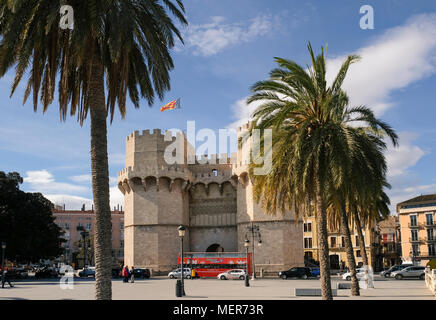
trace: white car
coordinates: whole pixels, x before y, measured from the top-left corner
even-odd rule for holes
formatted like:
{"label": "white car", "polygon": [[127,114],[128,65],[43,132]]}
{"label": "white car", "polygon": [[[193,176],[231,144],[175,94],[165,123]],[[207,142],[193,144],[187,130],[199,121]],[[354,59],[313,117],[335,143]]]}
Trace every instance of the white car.
{"label": "white car", "polygon": [[[356,268],[356,274],[357,280],[360,280],[364,278],[365,276],[365,272],[364,268]],[[343,280],[351,281],[351,273],[349,272],[347,272],[343,274],[342,277]]]}
{"label": "white car", "polygon": [[[180,278],[181,276],[181,268],[179,268],[172,271],[168,274],[168,277],[171,279]],[[191,269],[189,268],[183,268],[183,277],[187,279],[191,279],[192,275],[191,274]]]}
{"label": "white car", "polygon": [[217,278],[221,280],[237,279],[244,280],[246,275],[246,274],[245,270],[241,269],[232,269],[234,270],[229,270],[225,272],[218,274]]}

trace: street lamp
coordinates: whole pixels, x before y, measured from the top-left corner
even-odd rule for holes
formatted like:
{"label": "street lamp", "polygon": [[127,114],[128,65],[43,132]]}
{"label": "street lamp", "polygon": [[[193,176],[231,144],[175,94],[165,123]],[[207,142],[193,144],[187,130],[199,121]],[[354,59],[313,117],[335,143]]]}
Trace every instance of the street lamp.
{"label": "street lamp", "polygon": [[248,254],[248,250],[250,243],[250,242],[247,237],[244,242],[244,246],[246,249],[246,269],[245,282],[245,286],[248,287],[250,286],[249,283],[248,264],[249,258]]}
{"label": "street lamp", "polygon": [[2,284],[6,283],[5,282],[5,278],[4,265],[5,256],[6,242],[2,242],[1,244],[2,250]]}
{"label": "street lamp", "polygon": [[252,223],[251,226],[247,226],[247,232],[245,237],[247,238],[248,233],[250,233],[252,237],[252,268],[253,270],[252,279],[253,281],[256,277],[255,270],[255,262],[254,258],[255,248],[255,240],[257,237],[258,241],[258,246],[260,247],[262,244],[261,235],[259,230],[259,226]]}
{"label": "street lamp", "polygon": [[178,228],[179,238],[180,236],[181,242],[181,283],[182,295],[186,295],[184,290],[184,286],[183,263],[183,241],[185,234],[186,228],[182,225],[181,224]]}

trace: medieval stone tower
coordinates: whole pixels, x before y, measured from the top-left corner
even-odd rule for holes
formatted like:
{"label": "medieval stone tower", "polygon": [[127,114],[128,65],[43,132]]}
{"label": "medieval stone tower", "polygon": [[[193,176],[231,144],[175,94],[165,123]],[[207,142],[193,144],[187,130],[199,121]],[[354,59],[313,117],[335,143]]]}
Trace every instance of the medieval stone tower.
{"label": "medieval stone tower", "polygon": [[[162,134],[158,128],[152,132],[145,130],[140,134],[137,130],[126,138],[126,167],[118,175],[118,186],[125,198],[124,256],[126,265],[138,267],[146,267],[154,270],[167,271],[175,267],[180,246],[177,229],[180,224],[186,225],[187,229],[184,244],[184,250],[194,252],[218,251],[233,252],[245,252],[244,243],[248,225],[258,225],[262,236],[262,246],[255,249],[255,258],[256,270],[261,269],[275,271],[285,269],[292,266],[304,266],[302,223],[296,224],[294,214],[290,212],[283,215],[273,216],[266,215],[262,209],[253,199],[251,182],[247,173],[247,167],[242,161],[241,149],[229,159],[225,153],[218,159],[216,155],[199,157],[193,161],[187,161],[190,147],[184,135],[179,133],[173,138],[169,132]],[[167,146],[179,142],[184,151],[183,162],[169,165],[165,159]],[[248,126],[244,126],[237,131],[239,136]]]}

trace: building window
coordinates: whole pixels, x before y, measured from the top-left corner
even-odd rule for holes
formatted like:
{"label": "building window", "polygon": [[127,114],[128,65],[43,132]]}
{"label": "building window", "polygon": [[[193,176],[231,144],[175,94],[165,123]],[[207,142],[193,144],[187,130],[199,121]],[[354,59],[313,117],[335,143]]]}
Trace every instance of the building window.
{"label": "building window", "polygon": [[415,256],[419,256],[420,252],[419,251],[419,246],[417,244],[413,244],[412,247],[413,255]]}
{"label": "building window", "polygon": [[92,224],[91,223],[87,223],[86,229],[90,231],[92,227]]}
{"label": "building window", "polygon": [[341,239],[341,247],[344,248],[345,246],[345,237],[342,236]]}
{"label": "building window", "polygon": [[331,248],[335,248],[336,246],[336,237],[331,237],[330,240],[330,246]]}
{"label": "building window", "polygon": [[426,214],[426,224],[429,225],[433,225],[433,213],[430,213]]}
{"label": "building window", "polygon": [[307,248],[312,248],[312,238],[304,238],[304,248],[309,249]]}
{"label": "building window", "polygon": [[360,245],[358,236],[356,234],[355,239],[355,241],[356,247]]}
{"label": "building window", "polygon": [[361,251],[360,250],[356,250],[356,257],[361,257]]}
{"label": "building window", "polygon": [[218,170],[217,169],[213,169],[212,171],[212,175],[214,176],[218,176]]}
{"label": "building window", "polygon": [[306,223],[304,223],[304,232],[312,232],[312,223],[310,222]]}
{"label": "building window", "polygon": [[418,241],[418,230],[411,230],[411,241]]}
{"label": "building window", "polygon": [[415,215],[410,215],[410,225],[413,226],[417,226],[417,216]]}
{"label": "building window", "polygon": [[433,244],[428,244],[428,252],[429,256],[436,256],[436,251],[435,244],[431,243]]}
{"label": "building window", "polygon": [[70,224],[69,223],[65,223],[65,229],[68,230],[70,229]]}
{"label": "building window", "polygon": [[427,229],[427,240],[434,240],[434,229]]}
{"label": "building window", "polygon": [[124,228],[124,224],[122,221],[120,224],[120,229],[123,230]]}

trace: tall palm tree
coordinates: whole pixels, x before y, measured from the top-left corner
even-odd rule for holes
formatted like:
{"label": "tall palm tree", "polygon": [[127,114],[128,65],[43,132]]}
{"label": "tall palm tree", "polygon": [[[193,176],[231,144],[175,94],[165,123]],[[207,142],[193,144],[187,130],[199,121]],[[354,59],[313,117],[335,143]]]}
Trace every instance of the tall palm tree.
{"label": "tall palm tree", "polygon": [[251,87],[253,95],[247,99],[247,103],[261,101],[260,106],[254,111],[250,134],[256,129],[273,129],[273,150],[266,150],[264,145],[264,152],[272,152],[272,170],[264,176],[257,176],[253,174],[256,165],[251,164],[250,173],[254,182],[254,195],[257,200],[261,202],[267,213],[274,214],[278,211],[296,209],[297,214],[314,204],[316,215],[321,279],[322,299],[332,299],[330,276],[327,225],[327,193],[332,190],[340,190],[347,180],[351,171],[353,151],[356,147],[351,136],[364,125],[372,130],[373,135],[378,136],[380,130],[391,132],[391,128],[386,124],[364,113],[368,110],[362,107],[347,108],[348,98],[341,88],[350,65],[359,59],[352,54],[345,60],[331,86],[327,87],[326,76],[326,58],[323,48],[320,55],[315,56],[309,42],[308,48],[312,64],[306,70],[291,60],[276,58],[279,67],[270,71],[270,79],[256,83]]}
{"label": "tall palm tree", "polygon": [[[107,118],[109,113],[112,121],[116,107],[124,118],[126,111],[126,101],[127,91],[134,106],[139,107],[140,98],[145,98],[151,106],[156,95],[162,99],[165,92],[170,89],[169,71],[174,68],[169,49],[174,46],[176,37],[183,41],[180,33],[172,20],[171,15],[183,25],[187,24],[184,15],[184,8],[181,0],[176,0],[175,4],[170,0],[75,0],[63,1],[39,0],[0,0],[0,76],[4,76],[11,67],[15,66],[15,78],[12,85],[11,96],[23,77],[28,77],[23,104],[33,90],[33,104],[35,112],[40,98],[44,113],[54,100],[57,78],[60,119],[65,120],[67,114],[76,115],[81,126],[90,112],[92,187],[96,218],[95,239],[96,299],[111,299],[111,220],[110,216],[107,141]],[[60,6],[68,4],[74,9],[74,31],[60,28]]]}

